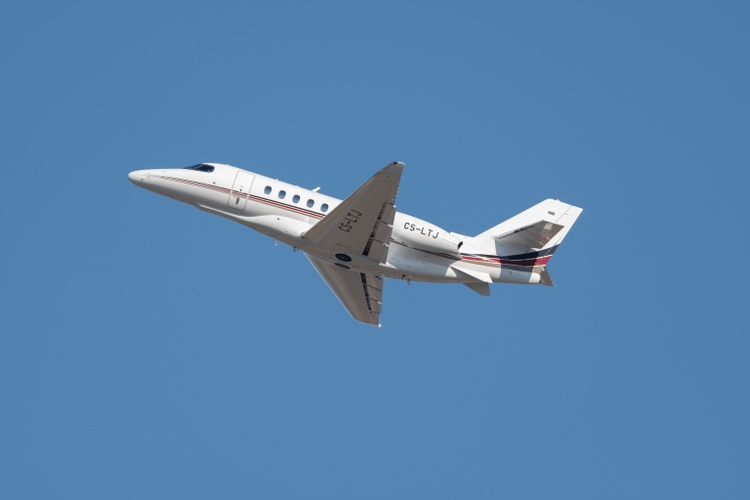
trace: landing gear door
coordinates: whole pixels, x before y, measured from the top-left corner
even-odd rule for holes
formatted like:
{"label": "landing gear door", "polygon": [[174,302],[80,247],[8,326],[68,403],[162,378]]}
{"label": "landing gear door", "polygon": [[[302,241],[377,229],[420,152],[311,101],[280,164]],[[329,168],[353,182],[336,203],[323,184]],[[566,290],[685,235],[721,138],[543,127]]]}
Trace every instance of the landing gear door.
{"label": "landing gear door", "polygon": [[231,208],[240,211],[244,211],[252,183],[255,176],[245,171],[239,170],[236,175],[232,189],[229,196],[228,205]]}

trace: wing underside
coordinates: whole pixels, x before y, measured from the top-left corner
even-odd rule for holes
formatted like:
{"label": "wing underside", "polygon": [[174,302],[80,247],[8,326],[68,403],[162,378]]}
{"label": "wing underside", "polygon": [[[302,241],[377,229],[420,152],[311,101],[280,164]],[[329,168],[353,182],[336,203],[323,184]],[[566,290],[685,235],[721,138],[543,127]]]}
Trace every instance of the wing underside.
{"label": "wing underside", "polygon": [[356,272],[339,268],[332,264],[320,261],[309,256],[310,261],[342,304],[355,319],[364,323],[380,326],[379,317],[382,307],[383,278],[371,274]]}
{"label": "wing underside", "polygon": [[[395,201],[404,163],[393,162],[378,172],[306,233],[303,238],[314,245],[331,259],[342,254],[365,257],[373,266],[386,262],[396,209]],[[343,305],[356,320],[373,325],[379,325],[379,317],[382,307],[383,278],[378,275],[341,267],[329,262],[309,256],[310,261]]]}

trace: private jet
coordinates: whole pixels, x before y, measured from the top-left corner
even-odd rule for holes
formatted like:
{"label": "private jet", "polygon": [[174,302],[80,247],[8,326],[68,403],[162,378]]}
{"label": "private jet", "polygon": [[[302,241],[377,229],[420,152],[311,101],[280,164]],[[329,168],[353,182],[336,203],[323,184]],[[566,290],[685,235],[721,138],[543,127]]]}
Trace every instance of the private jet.
{"label": "private jet", "polygon": [[468,236],[446,230],[429,222],[397,211],[395,203],[404,163],[392,162],[374,175],[343,201],[320,193],[318,188],[310,190],[228,165],[216,163],[202,163],[184,168],[140,170],[129,173],[129,179],[137,186],[194,206],[200,210],[232,220],[303,252],[342,304],[354,319],[367,324],[380,326],[385,278],[417,282],[461,283],[480,295],[489,296],[491,283],[537,284],[554,286],[546,266],[583,209],[552,199],[548,199],[475,236]]}

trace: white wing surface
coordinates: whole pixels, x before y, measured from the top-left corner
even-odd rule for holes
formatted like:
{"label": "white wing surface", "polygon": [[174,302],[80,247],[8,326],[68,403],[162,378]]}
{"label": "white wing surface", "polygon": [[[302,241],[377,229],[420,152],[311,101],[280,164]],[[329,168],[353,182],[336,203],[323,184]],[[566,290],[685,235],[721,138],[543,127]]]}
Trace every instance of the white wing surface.
{"label": "white wing surface", "polygon": [[383,279],[379,276],[342,269],[332,264],[324,262],[308,257],[312,264],[353,318],[364,323],[380,326],[379,317],[382,306],[382,299]]}
{"label": "white wing surface", "polygon": [[386,261],[395,212],[395,200],[404,164],[399,162],[393,162],[377,173],[338,206],[328,215],[309,230],[303,237],[316,245],[328,247],[336,253],[345,253],[365,256],[381,264]]}

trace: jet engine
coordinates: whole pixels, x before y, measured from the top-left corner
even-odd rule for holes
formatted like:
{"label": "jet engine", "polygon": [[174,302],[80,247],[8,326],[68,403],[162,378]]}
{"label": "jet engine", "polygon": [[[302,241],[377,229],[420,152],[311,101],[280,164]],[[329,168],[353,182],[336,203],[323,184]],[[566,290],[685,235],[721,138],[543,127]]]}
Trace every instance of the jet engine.
{"label": "jet engine", "polygon": [[451,233],[439,227],[417,218],[397,213],[394,221],[394,225],[391,237],[397,242],[414,248],[431,252],[458,255],[462,241],[457,238]]}

